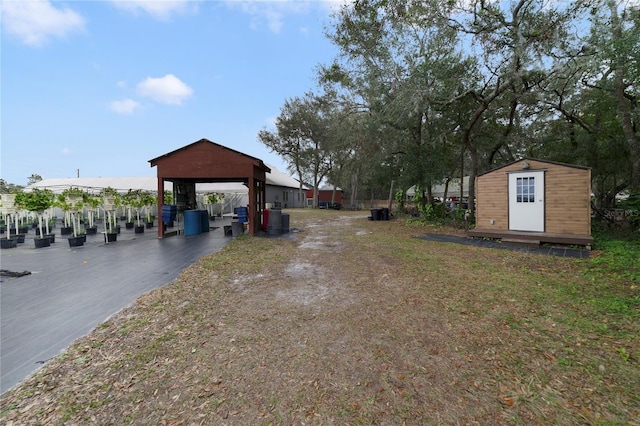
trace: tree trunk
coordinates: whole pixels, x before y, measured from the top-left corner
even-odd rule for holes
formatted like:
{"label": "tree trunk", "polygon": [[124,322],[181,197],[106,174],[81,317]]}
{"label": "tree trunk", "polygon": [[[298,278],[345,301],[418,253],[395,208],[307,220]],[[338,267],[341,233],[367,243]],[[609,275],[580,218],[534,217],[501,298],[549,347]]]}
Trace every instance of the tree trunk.
{"label": "tree trunk", "polygon": [[[637,108],[630,100],[626,98],[625,93],[627,86],[624,79],[627,69],[624,57],[621,53],[616,51],[616,66],[614,75],[615,85],[615,93],[618,110],[625,138],[631,152],[632,170],[630,188],[633,191],[640,191],[640,136],[634,131],[633,116],[639,114],[633,114],[631,110]],[[609,6],[611,10],[612,30],[614,45],[618,46],[622,38],[622,27],[617,12],[617,4],[614,2],[609,2]]]}
{"label": "tree trunk", "polygon": [[357,209],[357,205],[358,179],[358,174],[357,172],[352,175],[351,190],[351,194],[350,199],[351,209],[353,210]]}

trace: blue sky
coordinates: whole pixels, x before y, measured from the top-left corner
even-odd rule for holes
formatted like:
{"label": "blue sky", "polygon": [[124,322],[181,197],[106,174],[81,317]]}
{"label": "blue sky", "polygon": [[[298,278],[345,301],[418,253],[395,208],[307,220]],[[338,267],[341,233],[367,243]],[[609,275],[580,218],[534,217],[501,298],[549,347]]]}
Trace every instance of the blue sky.
{"label": "blue sky", "polygon": [[264,128],[273,129],[273,122],[285,100],[315,88],[315,71],[318,64],[329,63],[338,51],[325,37],[323,32],[336,1],[82,1],[2,0],[1,67],[1,177],[10,183],[25,185],[30,175],[36,173],[45,178],[75,177],[79,171],[80,177],[155,176],[156,170],[149,165],[148,160],[204,138],[257,157],[285,172],[286,164],[257,140],[257,133]]}

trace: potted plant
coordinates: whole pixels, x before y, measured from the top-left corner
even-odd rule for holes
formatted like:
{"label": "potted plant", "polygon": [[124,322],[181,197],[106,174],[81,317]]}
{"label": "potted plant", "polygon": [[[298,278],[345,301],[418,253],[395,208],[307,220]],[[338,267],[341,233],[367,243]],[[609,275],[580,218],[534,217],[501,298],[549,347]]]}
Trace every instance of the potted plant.
{"label": "potted plant", "polygon": [[137,234],[144,233],[145,226],[143,224],[141,220],[141,208],[145,205],[147,193],[146,191],[138,190],[129,190],[127,194],[126,193],[127,202],[130,208],[135,214],[136,220],[134,228],[134,232]]}
{"label": "potted plant", "polygon": [[[55,243],[55,233],[52,231],[55,227],[55,223],[56,219],[53,215],[53,208],[57,205],[56,198],[54,194],[51,190],[47,190],[50,198],[50,204],[48,208],[44,210],[41,214],[37,215],[35,222],[36,224],[36,234],[38,237],[49,238],[51,244]],[[42,220],[42,224],[40,227],[40,218]]]}
{"label": "potted plant", "polygon": [[84,199],[84,203],[88,221],[85,225],[86,234],[93,235],[97,233],[97,226],[95,223],[95,214],[102,203],[102,198],[85,192]]}
{"label": "potted plant", "polygon": [[157,203],[156,197],[152,194],[148,192],[142,192],[140,196],[141,197],[141,201],[145,208],[146,214],[146,228],[152,228],[154,224],[154,218],[152,214],[152,206]]}
{"label": "potted plant", "polygon": [[71,219],[71,212],[70,214],[71,205],[67,201],[65,193],[70,190],[75,190],[75,188],[70,188],[60,193],[55,201],[55,206],[63,211],[62,225],[60,229],[61,235],[69,235],[73,233],[73,229]]}
{"label": "potted plant", "polygon": [[84,206],[84,201],[85,191],[79,188],[66,188],[58,197],[57,206],[61,208],[64,212],[65,227],[67,228],[71,225],[72,232],[69,238],[69,247],[78,247],[84,245],[87,237],[84,232],[84,228],[80,228],[80,214]]}
{"label": "potted plant", "polygon": [[135,207],[136,202],[138,198],[138,194],[139,190],[128,189],[128,192],[121,197],[121,203],[124,208],[126,213],[125,220],[126,220],[125,225],[126,229],[134,229],[133,215],[133,211]]}
{"label": "potted plant", "polygon": [[78,188],[68,188],[62,192],[58,198],[58,205],[65,213],[65,218],[67,219],[67,223],[70,221],[72,225],[73,232],[72,237],[68,237],[69,246],[72,247],[82,246],[86,240],[86,235],[83,228],[80,228],[80,213],[84,206],[85,191]]}
{"label": "potted plant", "polygon": [[14,229],[16,238],[18,243],[24,243],[26,235],[29,231],[29,227],[26,219],[27,213],[25,209],[25,199],[26,195],[24,191],[18,190],[14,192],[15,197],[14,200],[14,206],[15,210],[14,215]]}
{"label": "potted plant", "polygon": [[1,242],[0,246],[2,249],[9,248],[15,248],[17,245],[17,237],[11,235],[11,219],[14,214],[15,216],[15,202],[16,194],[1,194],[0,199],[0,210],[6,222],[6,237],[3,237],[0,241]]}
{"label": "potted plant", "polygon": [[119,194],[115,189],[108,187],[103,190],[103,208],[105,212],[105,219],[104,223],[105,227],[105,243],[113,242],[117,241],[117,237],[118,229],[116,212],[121,202],[121,198]]}
{"label": "potted plant", "polygon": [[[47,209],[48,209],[54,204],[54,196],[53,192],[47,189],[39,189],[35,188],[31,192],[25,193],[22,202],[25,208],[36,215],[38,220],[38,231],[34,242],[36,248],[48,247],[51,243],[50,237],[43,232],[43,218]],[[48,234],[48,229],[46,229],[48,223],[45,219],[45,224],[46,234]]]}
{"label": "potted plant", "polygon": [[224,200],[224,194],[213,193],[209,193],[204,196],[204,204],[206,205],[208,212],[210,220],[215,220],[215,214],[216,216],[215,208],[215,204],[220,203]]}

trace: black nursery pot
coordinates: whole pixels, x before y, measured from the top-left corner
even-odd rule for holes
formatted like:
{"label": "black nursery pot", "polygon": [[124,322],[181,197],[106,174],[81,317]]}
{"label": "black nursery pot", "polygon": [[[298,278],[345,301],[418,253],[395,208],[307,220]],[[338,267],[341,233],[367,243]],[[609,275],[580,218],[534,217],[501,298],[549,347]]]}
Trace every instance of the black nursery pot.
{"label": "black nursery pot", "polygon": [[79,236],[73,237],[73,236],[68,238],[69,245],[70,247],[74,247],[83,246],[85,241],[86,236],[81,235]]}
{"label": "black nursery pot", "polygon": [[0,248],[2,249],[6,249],[13,248],[17,247],[17,240],[16,236],[11,238],[4,238],[0,239]]}
{"label": "black nursery pot", "polygon": [[51,242],[50,238],[46,237],[41,237],[43,238],[34,238],[35,249],[36,248],[40,248],[49,247],[51,243]]}

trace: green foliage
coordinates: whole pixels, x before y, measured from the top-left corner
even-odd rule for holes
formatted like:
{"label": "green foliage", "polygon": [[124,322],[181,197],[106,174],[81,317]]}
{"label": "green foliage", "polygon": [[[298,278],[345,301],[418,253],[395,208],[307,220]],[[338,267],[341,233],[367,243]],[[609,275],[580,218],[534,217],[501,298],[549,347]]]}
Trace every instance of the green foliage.
{"label": "green foliage", "polygon": [[140,194],[140,199],[144,206],[148,206],[149,207],[157,203],[157,197],[153,194],[147,191],[141,191]]}
{"label": "green foliage", "polygon": [[212,205],[217,203],[221,197],[216,193],[210,193],[205,196],[205,203],[209,205]]}
{"label": "green foliage", "polygon": [[600,255],[594,257],[590,260],[591,266],[589,274],[592,280],[612,278],[620,278],[628,280],[633,283],[640,284],[640,236],[633,239],[615,239],[605,240],[598,243],[598,249],[602,251]]}
{"label": "green foliage", "polygon": [[164,204],[169,205],[173,204],[173,192],[166,190],[163,193]]}
{"label": "green foliage", "polygon": [[79,188],[72,187],[64,190],[58,197],[56,205],[65,211],[80,211],[84,206],[84,199],[87,194],[86,191]]}
{"label": "green foliage", "polygon": [[121,204],[125,206],[137,208],[143,207],[145,204],[145,200],[143,195],[144,191],[138,190],[129,189],[127,193],[124,194],[121,198]]}
{"label": "green foliage", "polygon": [[444,205],[440,203],[427,203],[423,193],[423,189],[418,185],[416,185],[415,190],[415,194],[413,199],[419,212],[421,213],[423,220],[427,221],[431,221],[437,219],[443,219],[446,215],[446,209]]}
{"label": "green foliage", "polygon": [[52,191],[48,189],[39,189],[35,188],[30,192],[26,192],[22,193],[21,198],[21,202],[25,209],[29,210],[29,211],[41,213],[53,206],[55,201],[55,197]]}
{"label": "green foliage", "polygon": [[402,190],[403,189],[399,189],[395,192],[394,197],[395,201],[397,202],[398,208],[397,207],[398,212],[402,213],[406,213],[405,199],[406,195],[406,191]]}
{"label": "green foliage", "polygon": [[24,209],[25,207],[26,197],[26,193],[21,189],[17,189],[11,192],[15,195],[15,199],[14,204],[15,208],[20,209]]}
{"label": "green foliage", "polygon": [[120,206],[121,206],[122,201],[122,197],[118,192],[118,191],[110,187],[103,188],[103,189],[101,194],[103,198],[103,202],[106,203],[106,200],[109,199],[113,200],[114,206],[116,208]]}
{"label": "green foliage", "polygon": [[7,183],[4,179],[0,179],[0,193],[4,194],[13,193],[14,191],[23,189],[24,188],[20,185],[13,184],[11,183]]}
{"label": "green foliage", "polygon": [[627,216],[632,229],[636,230],[640,230],[640,191],[636,191],[630,193],[627,199],[619,203],[618,207],[627,210],[629,214]]}
{"label": "green foliage", "polygon": [[103,200],[102,197],[97,196],[86,192],[83,199],[86,206],[94,209],[98,207],[102,204]]}

